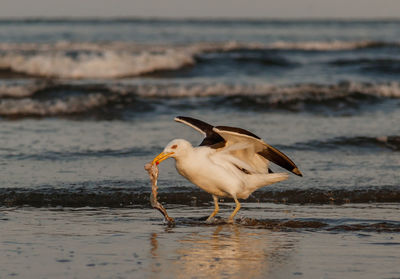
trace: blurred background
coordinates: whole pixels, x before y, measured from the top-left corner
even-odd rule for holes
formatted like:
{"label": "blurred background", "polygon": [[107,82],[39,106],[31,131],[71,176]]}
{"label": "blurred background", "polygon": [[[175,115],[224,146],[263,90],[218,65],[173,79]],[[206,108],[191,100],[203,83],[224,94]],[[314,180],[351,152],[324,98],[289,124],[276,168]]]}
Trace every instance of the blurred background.
{"label": "blurred background", "polygon": [[[175,137],[185,137],[197,145],[201,140],[200,135],[172,121],[177,114],[196,117],[213,124],[239,126],[252,131],[293,158],[305,175],[303,179],[294,178],[286,182],[284,189],[339,188],[350,192],[360,189],[373,188],[370,199],[376,199],[384,188],[398,188],[399,174],[399,132],[400,22],[396,17],[400,11],[400,4],[394,1],[295,1],[250,1],[245,5],[240,1],[196,2],[189,5],[184,1],[110,1],[58,2],[42,0],[24,3],[7,0],[0,12],[0,131],[1,187],[32,189],[82,187],[90,192],[91,187],[113,187],[117,184],[133,191],[147,187],[147,178],[141,166]],[[161,176],[169,186],[193,187],[178,177],[172,164],[166,164],[166,173]]]}
{"label": "blurred background", "polygon": [[[52,1],[1,0],[0,13],[0,228],[1,278],[324,278],[399,278],[400,184],[400,2],[395,0],[327,0],[169,1],[88,0]],[[234,207],[229,198],[221,201],[221,218],[209,226],[203,223],[213,208],[211,196],[178,175],[171,159],[160,164],[159,199],[176,220],[176,227],[163,226],[161,215],[149,206],[150,181],[143,167],[174,138],[185,138],[197,146],[203,138],[194,130],[172,120],[179,115],[191,116],[213,124],[241,127],[254,133],[289,156],[297,165],[305,177],[290,176],[288,180],[259,190],[245,201],[234,225],[223,223]],[[277,166],[271,165],[273,172],[285,171]]]}

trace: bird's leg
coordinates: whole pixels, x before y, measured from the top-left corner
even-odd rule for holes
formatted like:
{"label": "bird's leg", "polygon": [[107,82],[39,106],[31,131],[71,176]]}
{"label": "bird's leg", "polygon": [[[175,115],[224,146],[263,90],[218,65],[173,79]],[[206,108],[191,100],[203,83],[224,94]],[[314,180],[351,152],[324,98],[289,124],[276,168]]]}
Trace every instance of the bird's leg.
{"label": "bird's leg", "polygon": [[241,206],[241,205],[235,195],[233,198],[236,204],[236,208],[235,209],[230,216],[228,220],[228,223],[233,223],[233,219],[239,210],[240,210]]}
{"label": "bird's leg", "polygon": [[214,195],[212,195],[214,202],[215,208],[211,215],[207,218],[206,222],[212,221],[211,220],[213,217],[214,219],[214,216],[218,213],[219,209],[218,201],[218,197]]}

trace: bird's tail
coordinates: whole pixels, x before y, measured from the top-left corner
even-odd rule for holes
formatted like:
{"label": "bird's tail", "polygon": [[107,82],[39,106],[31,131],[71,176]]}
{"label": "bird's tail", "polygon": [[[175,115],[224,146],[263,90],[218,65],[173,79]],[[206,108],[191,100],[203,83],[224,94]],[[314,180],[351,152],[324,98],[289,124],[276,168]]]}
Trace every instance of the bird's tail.
{"label": "bird's tail", "polygon": [[255,174],[249,175],[247,182],[247,184],[251,187],[247,187],[248,191],[245,192],[247,193],[243,193],[243,197],[239,197],[242,198],[246,198],[253,192],[265,186],[282,181],[288,179],[289,175],[288,173],[271,173],[269,174]]}
{"label": "bird's tail", "polygon": [[270,173],[268,174],[262,174],[256,175],[260,177],[258,177],[256,178],[257,182],[253,185],[255,185],[255,190],[256,190],[262,187],[275,183],[288,179],[289,175],[288,173]]}

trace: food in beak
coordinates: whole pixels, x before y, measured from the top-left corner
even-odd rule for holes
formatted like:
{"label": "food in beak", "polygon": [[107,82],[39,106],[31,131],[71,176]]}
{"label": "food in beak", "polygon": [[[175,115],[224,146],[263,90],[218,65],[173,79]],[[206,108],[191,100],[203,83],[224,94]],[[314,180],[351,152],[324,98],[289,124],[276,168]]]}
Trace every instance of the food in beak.
{"label": "food in beak", "polygon": [[174,224],[174,219],[168,216],[166,209],[158,202],[157,197],[157,191],[158,189],[157,182],[159,171],[158,166],[157,168],[158,163],[164,160],[169,157],[164,158],[160,161],[155,160],[162,154],[162,153],[154,159],[152,163],[147,163],[144,167],[145,169],[148,173],[150,177],[152,184],[152,191],[150,197],[150,202],[153,208],[154,208],[160,211],[168,222],[170,224]]}
{"label": "food in beak", "polygon": [[174,154],[174,152],[170,152],[166,153],[165,152],[161,152],[160,154],[153,159],[152,164],[156,164],[157,165]]}

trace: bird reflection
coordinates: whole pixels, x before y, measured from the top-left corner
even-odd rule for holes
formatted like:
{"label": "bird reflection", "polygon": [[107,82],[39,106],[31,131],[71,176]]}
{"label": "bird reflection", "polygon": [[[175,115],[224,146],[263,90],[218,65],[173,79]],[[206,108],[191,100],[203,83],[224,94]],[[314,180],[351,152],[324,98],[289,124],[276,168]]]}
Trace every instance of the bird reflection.
{"label": "bird reflection", "polygon": [[292,242],[285,237],[282,237],[283,233],[272,232],[267,230],[262,230],[250,229],[235,225],[225,225],[216,226],[211,234],[209,229],[203,228],[194,233],[186,234],[182,238],[178,238],[175,243],[168,245],[166,241],[162,241],[162,246],[157,242],[158,235],[154,233],[151,237],[151,254],[158,262],[160,258],[165,256],[169,258],[168,263],[162,269],[163,274],[170,274],[172,278],[189,278],[193,277],[202,278],[261,278],[270,273],[270,269],[277,265],[281,265],[285,263],[290,254],[289,252],[294,248]]}
{"label": "bird reflection", "polygon": [[157,237],[158,236],[157,233],[152,233],[151,236],[150,240],[151,244],[151,248],[150,252],[153,257],[157,257],[158,242]]}

